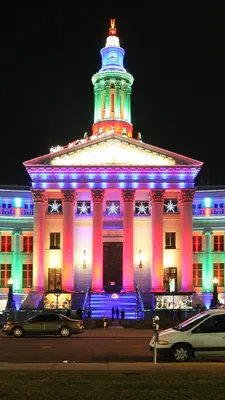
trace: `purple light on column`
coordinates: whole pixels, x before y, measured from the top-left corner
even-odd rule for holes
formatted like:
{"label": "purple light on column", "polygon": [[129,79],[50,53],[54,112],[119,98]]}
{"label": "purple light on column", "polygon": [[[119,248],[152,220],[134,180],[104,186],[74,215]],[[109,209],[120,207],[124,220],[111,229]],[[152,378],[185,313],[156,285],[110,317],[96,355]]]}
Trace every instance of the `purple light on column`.
{"label": "purple light on column", "polygon": [[45,174],[41,174],[41,179],[43,180],[47,180],[47,175]]}
{"label": "purple light on column", "polygon": [[155,174],[154,173],[150,173],[149,175],[149,179],[152,180],[156,179],[155,178]]}

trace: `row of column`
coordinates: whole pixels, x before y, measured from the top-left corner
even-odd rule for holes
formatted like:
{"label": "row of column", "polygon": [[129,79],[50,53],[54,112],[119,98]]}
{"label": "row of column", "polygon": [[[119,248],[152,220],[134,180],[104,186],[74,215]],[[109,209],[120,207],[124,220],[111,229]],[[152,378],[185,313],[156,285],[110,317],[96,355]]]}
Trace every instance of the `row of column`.
{"label": "row of column", "polygon": [[[151,271],[152,291],[163,291],[163,216],[164,190],[158,189],[150,190],[149,196],[151,204],[152,230],[152,267]],[[192,285],[193,252],[192,245],[192,204],[194,196],[194,189],[186,189],[180,191],[179,203],[180,207],[181,229],[181,255],[182,277],[182,291],[192,291]],[[71,190],[62,190],[63,214],[63,257],[62,280],[63,289],[69,291],[74,291],[74,221],[75,191]],[[35,290],[44,290],[44,247],[45,227],[46,195],[44,190],[32,190],[34,205],[34,238],[33,261],[33,282]],[[92,290],[101,291],[103,287],[103,208],[104,190],[92,190],[93,210],[93,243],[92,266]],[[122,190],[124,205],[123,228],[123,291],[133,290],[134,280],[133,257],[133,206],[135,190]]]}

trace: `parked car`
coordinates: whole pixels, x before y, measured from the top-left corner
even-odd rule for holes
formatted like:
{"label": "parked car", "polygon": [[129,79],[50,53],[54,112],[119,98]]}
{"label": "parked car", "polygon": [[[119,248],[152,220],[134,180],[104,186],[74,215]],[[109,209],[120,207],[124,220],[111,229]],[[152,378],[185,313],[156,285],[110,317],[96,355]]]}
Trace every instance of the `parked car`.
{"label": "parked car", "polygon": [[[215,309],[213,310],[209,310],[202,312],[174,327],[159,332],[159,336],[157,344],[157,354],[162,357],[172,361],[181,362],[189,361],[195,358],[195,356],[216,357],[225,357],[225,309]],[[149,343],[150,350],[153,351],[155,342],[155,336],[153,336]]]}
{"label": "parked car", "polygon": [[30,318],[23,321],[18,321],[8,322],[3,326],[2,331],[5,335],[12,335],[17,338],[28,335],[59,335],[62,337],[69,337],[73,334],[82,333],[84,329],[83,321],[70,318],[64,315],[56,313],[43,313],[34,316]]}

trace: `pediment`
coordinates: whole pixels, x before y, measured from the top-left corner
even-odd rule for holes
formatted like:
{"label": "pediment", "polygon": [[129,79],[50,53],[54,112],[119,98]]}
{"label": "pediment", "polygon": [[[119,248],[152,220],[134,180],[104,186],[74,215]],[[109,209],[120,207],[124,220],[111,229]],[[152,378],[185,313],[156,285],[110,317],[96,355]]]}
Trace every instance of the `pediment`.
{"label": "pediment", "polygon": [[83,143],[79,143],[65,148],[61,148],[47,155],[30,160],[24,163],[25,167],[33,165],[58,166],[173,166],[178,165],[189,166],[193,165],[198,166],[202,166],[201,162],[189,158],[172,152],[149,145],[138,140],[129,138],[125,136],[121,136],[117,134],[112,134],[105,137],[98,138],[94,140],[87,140]]}

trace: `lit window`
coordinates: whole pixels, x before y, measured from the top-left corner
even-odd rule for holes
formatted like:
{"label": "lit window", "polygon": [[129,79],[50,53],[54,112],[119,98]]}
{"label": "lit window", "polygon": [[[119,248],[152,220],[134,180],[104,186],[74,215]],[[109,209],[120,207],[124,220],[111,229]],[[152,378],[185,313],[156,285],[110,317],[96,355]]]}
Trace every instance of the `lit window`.
{"label": "lit window", "polygon": [[194,263],[193,266],[193,286],[196,287],[202,287],[202,264],[200,263]]}
{"label": "lit window", "polygon": [[33,265],[31,264],[23,264],[23,276],[22,287],[25,288],[31,288],[33,283]]}
{"label": "lit window", "polygon": [[214,251],[221,252],[219,251],[224,251],[224,235],[214,235]]}
{"label": "lit window", "polygon": [[31,236],[24,236],[23,239],[23,252],[26,253],[32,253],[33,251],[33,237]]}
{"label": "lit window", "polygon": [[11,277],[11,264],[1,264],[0,277],[0,287],[3,288],[7,288],[8,286],[8,281]]}
{"label": "lit window", "polygon": [[4,252],[11,252],[12,250],[12,240],[11,236],[2,236],[1,239],[1,251]]}
{"label": "lit window", "polygon": [[214,263],[213,266],[213,277],[216,277],[218,280],[218,285],[219,287],[223,287],[225,286],[225,282],[224,278],[225,276],[224,263]]}
{"label": "lit window", "polygon": [[168,249],[175,249],[176,247],[176,233],[174,232],[166,232],[165,235],[165,248]]}
{"label": "lit window", "polygon": [[202,250],[202,236],[193,236],[193,252],[201,252]]}
{"label": "lit window", "polygon": [[50,235],[50,249],[60,249],[60,233],[58,232],[51,232]]}

